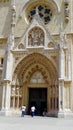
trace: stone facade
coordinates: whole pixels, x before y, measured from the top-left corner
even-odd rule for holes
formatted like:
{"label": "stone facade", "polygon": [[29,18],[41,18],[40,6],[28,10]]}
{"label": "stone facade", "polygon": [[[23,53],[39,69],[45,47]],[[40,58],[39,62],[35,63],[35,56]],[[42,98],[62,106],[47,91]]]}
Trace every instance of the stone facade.
{"label": "stone facade", "polygon": [[[44,108],[46,108],[48,116],[67,117],[67,116],[72,117],[73,115],[73,59],[73,33],[73,23],[73,14],[72,16],[73,8],[73,1],[69,0],[39,0],[21,0],[23,1],[17,0],[0,0],[0,107],[1,109],[0,114],[8,115],[15,114],[19,114],[20,112],[21,106],[25,104],[27,109],[26,108],[26,113],[29,114],[29,111],[31,104],[35,105],[38,110],[40,115],[42,115]],[[39,94],[38,93],[42,95],[40,96],[36,96]],[[33,100],[31,94],[31,92],[33,95]],[[37,111],[35,115],[38,115]]]}

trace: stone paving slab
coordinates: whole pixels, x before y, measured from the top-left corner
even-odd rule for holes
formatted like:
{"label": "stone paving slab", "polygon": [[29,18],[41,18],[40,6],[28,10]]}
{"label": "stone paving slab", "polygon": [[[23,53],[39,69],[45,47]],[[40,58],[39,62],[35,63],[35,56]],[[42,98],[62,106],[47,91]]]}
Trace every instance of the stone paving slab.
{"label": "stone paving slab", "polygon": [[36,117],[36,116],[32,118],[33,117],[28,116],[22,117],[8,117],[0,116],[0,130],[73,130],[73,119],[69,119],[57,118],[43,117]]}

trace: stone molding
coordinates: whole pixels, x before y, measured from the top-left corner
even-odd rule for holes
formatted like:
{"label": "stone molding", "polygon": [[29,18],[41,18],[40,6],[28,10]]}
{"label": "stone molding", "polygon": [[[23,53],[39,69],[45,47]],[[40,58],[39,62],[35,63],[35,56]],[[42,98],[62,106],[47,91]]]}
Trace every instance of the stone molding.
{"label": "stone molding", "polygon": [[5,3],[11,1],[9,0],[0,0],[0,3]]}

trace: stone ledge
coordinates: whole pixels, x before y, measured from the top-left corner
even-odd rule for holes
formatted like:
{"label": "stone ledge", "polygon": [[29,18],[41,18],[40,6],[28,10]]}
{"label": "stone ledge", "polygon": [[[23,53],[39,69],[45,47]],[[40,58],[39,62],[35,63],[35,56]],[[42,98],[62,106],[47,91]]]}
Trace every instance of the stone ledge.
{"label": "stone ledge", "polygon": [[61,118],[73,118],[73,112],[70,110],[60,110],[58,113],[58,117]]}
{"label": "stone ledge", "polygon": [[21,110],[14,110],[8,109],[10,110],[3,109],[1,110],[0,111],[0,116],[21,116]]}

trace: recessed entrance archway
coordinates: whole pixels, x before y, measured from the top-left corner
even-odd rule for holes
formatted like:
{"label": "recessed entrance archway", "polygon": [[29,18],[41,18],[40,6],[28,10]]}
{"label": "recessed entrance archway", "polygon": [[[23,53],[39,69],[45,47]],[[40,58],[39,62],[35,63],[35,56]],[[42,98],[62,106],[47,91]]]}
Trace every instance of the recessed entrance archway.
{"label": "recessed entrance archway", "polygon": [[[15,86],[17,86],[21,89],[22,93],[21,96],[19,93],[19,99],[21,99],[20,102],[22,101],[22,104],[20,105],[24,105],[25,104],[27,108],[27,114],[29,110],[31,105],[33,105],[33,103],[36,105],[37,108],[39,102],[39,112],[35,112],[37,113],[35,114],[42,115],[42,113],[46,106],[47,112],[48,114],[49,112],[49,115],[57,112],[58,110],[58,84],[57,79],[58,81],[58,75],[56,67],[54,64],[54,61],[52,64],[52,61],[46,57],[42,55],[37,53],[32,53],[34,54],[31,54],[26,57],[20,61],[16,67],[14,72],[15,80],[17,85]],[[32,96],[30,96],[34,91],[35,99],[34,103],[32,100]],[[44,100],[43,98],[39,98],[39,94],[40,96],[42,92],[44,96],[45,94]],[[16,103],[18,101],[17,99]],[[12,87],[13,89],[13,86]],[[12,100],[12,97],[11,98]]]}

